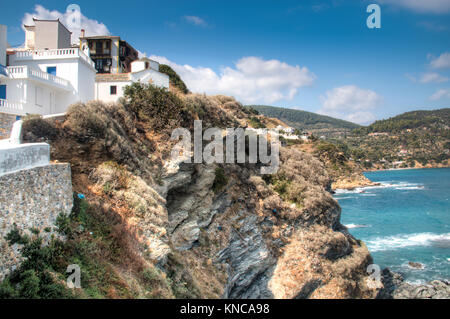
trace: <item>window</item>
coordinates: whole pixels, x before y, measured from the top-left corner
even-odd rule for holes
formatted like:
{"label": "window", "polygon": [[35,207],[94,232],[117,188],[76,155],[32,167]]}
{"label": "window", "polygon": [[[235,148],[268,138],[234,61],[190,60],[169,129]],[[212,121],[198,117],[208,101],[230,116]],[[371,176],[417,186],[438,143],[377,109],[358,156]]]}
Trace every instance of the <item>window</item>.
{"label": "window", "polygon": [[117,93],[117,86],[110,86],[110,95],[116,95]]}
{"label": "window", "polygon": [[51,66],[53,67],[47,67],[47,73],[51,74],[55,76],[56,76],[56,66]]}
{"label": "window", "polygon": [[6,85],[0,85],[0,99],[6,99]]}
{"label": "window", "polygon": [[102,43],[101,41],[97,41],[96,44],[96,50],[95,48],[96,54],[102,54]]}

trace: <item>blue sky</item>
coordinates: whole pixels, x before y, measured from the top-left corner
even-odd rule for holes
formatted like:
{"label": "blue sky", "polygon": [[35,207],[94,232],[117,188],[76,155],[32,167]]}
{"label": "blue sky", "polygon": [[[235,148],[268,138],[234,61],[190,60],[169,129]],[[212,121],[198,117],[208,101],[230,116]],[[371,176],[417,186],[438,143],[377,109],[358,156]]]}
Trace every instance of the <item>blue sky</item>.
{"label": "blue sky", "polygon": [[[138,2],[129,0],[125,2],[97,1],[78,1],[83,16],[82,23],[88,35],[107,33],[119,35],[142,53],[169,64],[179,73],[193,91],[211,94],[220,93],[234,96],[245,104],[264,104],[301,109],[326,114],[360,123],[366,123],[410,110],[450,107],[450,0],[390,0],[368,1],[363,0],[305,1],[237,1],[175,0]],[[22,0],[2,8],[2,23],[8,26],[8,42],[12,45],[19,45],[25,41],[21,25],[33,16],[41,18],[60,17],[64,23],[67,4],[63,1],[32,1]],[[367,13],[366,8],[372,2],[381,6],[381,29],[369,29],[366,25]],[[75,36],[80,31],[73,30]]]}

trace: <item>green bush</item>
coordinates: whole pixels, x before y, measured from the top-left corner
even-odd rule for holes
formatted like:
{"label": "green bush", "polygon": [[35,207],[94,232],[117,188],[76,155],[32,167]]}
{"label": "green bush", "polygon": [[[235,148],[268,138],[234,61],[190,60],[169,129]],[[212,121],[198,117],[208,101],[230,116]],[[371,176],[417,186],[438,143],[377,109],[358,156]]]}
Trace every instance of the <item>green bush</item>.
{"label": "green bush", "polygon": [[185,83],[184,82],[176,72],[169,66],[164,64],[160,64],[159,69],[159,71],[168,75],[169,76],[170,84],[175,87],[179,89],[182,93],[186,94],[190,93]]}
{"label": "green bush", "polygon": [[155,129],[161,129],[180,124],[184,117],[186,111],[183,102],[174,94],[164,88],[160,88],[150,84],[145,84],[138,82],[134,82],[124,88],[124,95],[126,102],[126,107],[134,113],[139,119],[150,122],[152,127]]}
{"label": "green bush", "polygon": [[220,192],[227,183],[228,182],[228,178],[225,175],[224,169],[221,167],[217,167],[215,171],[215,177],[212,188],[213,188],[214,193],[216,193]]}
{"label": "green bush", "polygon": [[0,285],[0,298],[24,298],[28,299],[33,298],[68,298],[73,297],[72,292],[62,284],[55,280],[56,274],[55,268],[53,263],[57,258],[59,251],[57,248],[61,242],[54,240],[47,246],[42,245],[43,240],[36,231],[31,237],[22,234],[15,224],[14,227],[8,234],[6,238],[10,245],[18,244],[21,245],[20,252],[24,259],[21,265],[6,278]]}

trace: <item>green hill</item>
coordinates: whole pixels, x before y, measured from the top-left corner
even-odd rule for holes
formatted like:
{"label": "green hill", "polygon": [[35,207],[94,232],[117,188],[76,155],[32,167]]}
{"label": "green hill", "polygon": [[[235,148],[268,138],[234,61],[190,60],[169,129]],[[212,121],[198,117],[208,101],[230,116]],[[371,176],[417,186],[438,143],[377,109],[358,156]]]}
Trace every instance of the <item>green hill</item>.
{"label": "green hill", "polygon": [[413,111],[401,114],[385,120],[379,120],[368,126],[359,128],[354,132],[365,134],[375,132],[381,132],[396,133],[408,129],[412,130],[427,127],[430,129],[438,129],[449,125],[450,121],[450,108],[427,111]]}
{"label": "green hill", "polygon": [[352,131],[345,140],[335,140],[336,143],[345,143],[350,157],[361,161],[369,167],[391,168],[394,162],[401,163],[399,167],[419,167],[424,166],[428,167],[445,166],[450,165],[450,108],[431,110],[432,111],[414,111],[401,114],[385,120],[379,120],[366,127],[361,127]]}
{"label": "green hill", "polygon": [[264,115],[270,117],[277,118],[289,125],[300,130],[310,131],[315,134],[318,135],[332,136],[345,134],[354,129],[360,128],[360,126],[354,123],[310,112],[292,109],[261,105],[248,105],[247,107],[252,108]]}

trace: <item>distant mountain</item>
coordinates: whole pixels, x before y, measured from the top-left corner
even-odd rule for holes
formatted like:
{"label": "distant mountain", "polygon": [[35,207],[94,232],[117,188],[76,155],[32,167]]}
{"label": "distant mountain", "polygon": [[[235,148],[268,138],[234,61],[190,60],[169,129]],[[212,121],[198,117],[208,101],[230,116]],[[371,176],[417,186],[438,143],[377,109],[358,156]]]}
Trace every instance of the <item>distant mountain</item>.
{"label": "distant mountain", "polygon": [[425,127],[432,128],[438,128],[445,127],[450,125],[450,108],[446,108],[442,109],[426,111],[421,110],[404,113],[385,120],[379,120],[368,126],[359,128],[355,132],[364,134],[376,132],[384,132],[393,133],[408,129],[411,130],[417,129]]}
{"label": "distant mountain", "polygon": [[329,136],[346,134],[347,133],[354,129],[360,128],[360,126],[354,123],[338,119],[331,117],[310,112],[292,109],[263,105],[249,105],[245,107],[253,108],[264,115],[270,117],[277,118],[297,129],[309,131],[319,136],[322,135]]}

